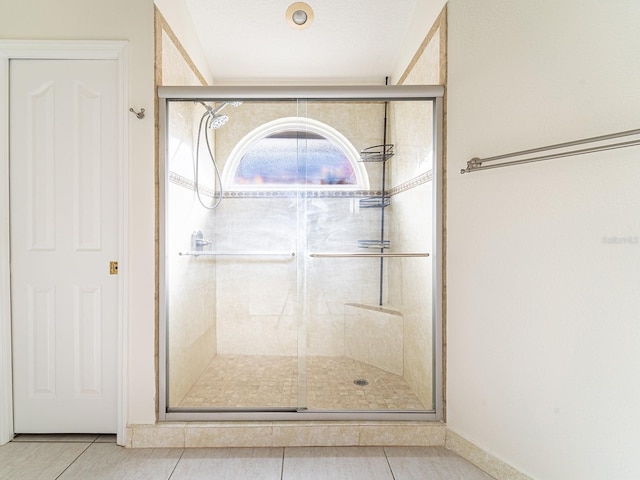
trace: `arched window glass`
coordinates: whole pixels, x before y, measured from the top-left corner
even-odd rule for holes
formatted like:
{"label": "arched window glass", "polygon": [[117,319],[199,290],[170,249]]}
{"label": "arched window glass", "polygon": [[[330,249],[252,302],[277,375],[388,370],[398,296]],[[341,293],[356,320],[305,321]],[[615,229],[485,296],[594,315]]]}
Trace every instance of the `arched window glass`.
{"label": "arched window glass", "polygon": [[256,129],[241,140],[231,153],[223,174],[223,181],[227,188],[236,189],[285,189],[303,185],[312,188],[351,189],[369,189],[369,184],[365,168],[358,161],[358,153],[351,143],[339,132],[326,124],[305,118],[289,117],[268,123]]}

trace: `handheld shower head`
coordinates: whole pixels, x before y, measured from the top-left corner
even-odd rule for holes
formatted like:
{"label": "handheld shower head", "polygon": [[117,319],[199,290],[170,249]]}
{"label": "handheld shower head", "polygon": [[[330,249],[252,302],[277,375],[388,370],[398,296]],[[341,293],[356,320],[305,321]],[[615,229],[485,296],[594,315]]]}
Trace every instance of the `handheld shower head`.
{"label": "handheld shower head", "polygon": [[217,129],[221,127],[227,123],[229,119],[229,115],[218,115],[219,112],[228,105],[236,107],[244,103],[240,101],[235,101],[225,102],[221,103],[218,107],[214,108],[201,101],[196,101],[205,107],[208,112],[204,115],[208,115],[207,126],[210,128]]}
{"label": "handheld shower head", "polygon": [[227,123],[229,119],[229,116],[225,115],[216,115],[215,113],[211,113],[210,119],[208,121],[208,127],[210,128],[217,129],[221,127]]}

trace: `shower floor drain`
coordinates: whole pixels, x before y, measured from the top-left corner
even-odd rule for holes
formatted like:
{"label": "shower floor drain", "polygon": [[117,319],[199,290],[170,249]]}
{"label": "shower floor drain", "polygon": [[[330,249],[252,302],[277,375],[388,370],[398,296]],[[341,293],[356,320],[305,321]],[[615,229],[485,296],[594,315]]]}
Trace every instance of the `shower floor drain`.
{"label": "shower floor drain", "polygon": [[357,379],[352,382],[356,385],[361,386],[365,386],[369,384],[369,382],[365,379]]}

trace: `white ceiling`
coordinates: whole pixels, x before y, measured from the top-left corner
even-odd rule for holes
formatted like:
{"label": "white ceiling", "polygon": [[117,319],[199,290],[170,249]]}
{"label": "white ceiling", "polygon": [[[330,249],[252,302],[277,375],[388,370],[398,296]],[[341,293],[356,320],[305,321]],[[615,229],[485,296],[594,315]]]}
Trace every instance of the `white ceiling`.
{"label": "white ceiling", "polygon": [[307,29],[297,30],[288,25],[285,14],[292,0],[186,0],[186,4],[216,84],[244,81],[294,81],[298,83],[318,81],[353,81],[384,84],[385,76],[391,75],[398,59],[398,52],[406,35],[417,0],[306,0],[314,12],[314,21]]}

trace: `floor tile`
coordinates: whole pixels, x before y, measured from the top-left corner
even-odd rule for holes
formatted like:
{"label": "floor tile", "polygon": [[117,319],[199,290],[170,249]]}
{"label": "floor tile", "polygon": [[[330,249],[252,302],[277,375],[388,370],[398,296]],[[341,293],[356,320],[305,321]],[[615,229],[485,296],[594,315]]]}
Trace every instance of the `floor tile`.
{"label": "floor tile", "polygon": [[482,471],[460,456],[442,447],[384,447],[385,452],[395,480],[420,480],[424,479],[437,480],[489,480],[493,478]]}
{"label": "floor tile", "polygon": [[42,480],[56,479],[83,451],[89,447],[90,443],[65,443],[43,442],[34,443],[20,442],[11,442],[0,447],[0,480],[15,480],[19,479]]}
{"label": "floor tile", "polygon": [[100,436],[97,434],[18,434],[11,442],[54,442],[77,443],[90,443],[95,441]]}
{"label": "floor tile", "polygon": [[378,447],[294,447],[286,448],[283,469],[282,480],[317,480],[338,479],[361,480],[392,480],[393,478],[382,448]]}
{"label": "floor tile", "polygon": [[[294,407],[298,405],[298,371],[297,358],[288,356],[217,355],[177,406],[186,407]],[[425,408],[404,378],[347,357],[306,357],[306,395],[307,407],[317,409],[392,410],[424,410]],[[354,380],[366,379],[366,386],[355,385]]]}
{"label": "floor tile", "polygon": [[98,438],[94,441],[97,443],[116,443],[118,437],[114,434],[102,434],[98,436]]}
{"label": "floor tile", "polygon": [[281,480],[283,448],[195,448],[193,449],[186,449],[170,480],[197,480],[201,479],[222,480]]}
{"label": "floor tile", "polygon": [[145,479],[164,480],[168,479],[183,453],[183,449],[126,449],[111,443],[94,443],[60,476],[60,480],[84,480],[88,479],[97,480],[138,480]]}

